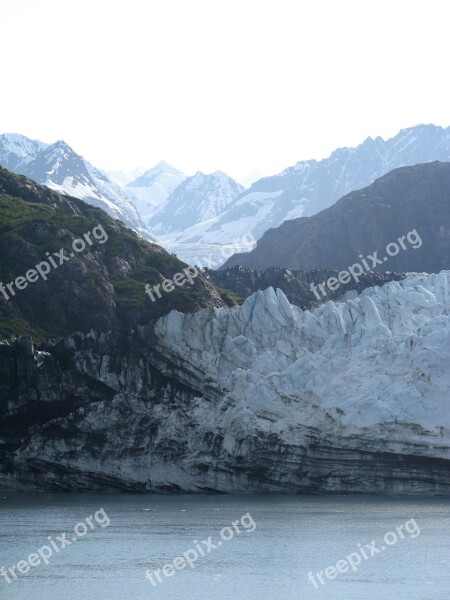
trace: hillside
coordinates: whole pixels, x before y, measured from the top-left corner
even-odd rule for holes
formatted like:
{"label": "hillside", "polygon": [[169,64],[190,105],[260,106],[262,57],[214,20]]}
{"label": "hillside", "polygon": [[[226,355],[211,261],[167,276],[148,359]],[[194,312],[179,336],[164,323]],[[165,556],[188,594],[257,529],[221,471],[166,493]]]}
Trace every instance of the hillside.
{"label": "hillside", "polygon": [[207,306],[222,306],[223,302],[215,290],[201,275],[195,279],[193,285],[178,287],[153,303],[143,290],[146,283],[153,285],[182,271],[186,265],[157,245],[143,240],[119,221],[81,200],[61,195],[24,177],[0,168],[0,281],[4,286],[22,276],[42,261],[64,249],[67,256],[74,241],[100,225],[107,236],[107,241],[92,239],[93,243],[62,264],[52,268],[45,281],[41,278],[14,294],[0,294],[0,337],[8,337],[12,333],[31,333],[39,339],[93,329],[104,331],[114,328],[131,328],[148,322],[165,314],[173,308],[186,313]]}

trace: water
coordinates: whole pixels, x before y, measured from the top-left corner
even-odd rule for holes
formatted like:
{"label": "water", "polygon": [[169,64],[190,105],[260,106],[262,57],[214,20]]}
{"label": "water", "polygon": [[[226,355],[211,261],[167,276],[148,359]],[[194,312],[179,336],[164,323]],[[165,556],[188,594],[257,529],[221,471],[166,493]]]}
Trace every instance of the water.
{"label": "water", "polygon": [[[0,566],[11,567],[53,540],[57,548],[64,543],[56,540],[66,531],[68,541],[75,537],[74,526],[84,521],[85,525],[78,528],[80,537],[48,558],[49,565],[28,566],[29,571],[9,583],[0,576],[0,598],[7,600],[120,600],[126,599],[215,600],[357,600],[450,600],[450,499],[382,499],[373,497],[273,496],[155,496],[124,494],[23,494],[0,492]],[[373,539],[377,548],[387,547],[370,558],[370,550],[366,548],[367,561],[360,555],[361,563],[343,573],[328,571],[334,580],[322,575],[324,586],[316,578],[317,590],[307,577],[308,572],[318,573],[371,543]],[[145,576],[146,568],[151,573],[177,557],[181,557],[187,551],[197,552],[199,556],[194,568],[166,569],[170,576],[159,575],[162,581],[154,586]],[[210,535],[216,547],[202,557],[195,549],[195,541],[206,552],[207,544],[202,544]],[[234,535],[228,542],[221,539],[219,532],[234,522],[240,532],[225,529],[223,537]],[[384,535],[390,531],[398,537],[387,536],[392,545],[384,545]],[[403,523],[402,538],[394,531]],[[90,528],[84,519],[93,516]]]}

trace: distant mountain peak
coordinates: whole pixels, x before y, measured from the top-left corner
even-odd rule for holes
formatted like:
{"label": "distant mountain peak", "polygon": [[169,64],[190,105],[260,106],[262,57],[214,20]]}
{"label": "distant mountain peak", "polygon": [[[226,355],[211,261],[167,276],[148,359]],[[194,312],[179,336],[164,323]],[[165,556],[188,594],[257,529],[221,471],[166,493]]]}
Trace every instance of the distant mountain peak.
{"label": "distant mountain peak", "polygon": [[175,171],[179,171],[173,167],[163,160],[161,160],[152,168],[148,170],[153,171]]}
{"label": "distant mountain peak", "polygon": [[173,174],[181,174],[182,172],[165,161],[161,160],[155,165],[151,168],[146,170],[145,171],[142,176],[144,176],[147,174],[168,173]]}
{"label": "distant mountain peak", "polygon": [[67,150],[71,152],[71,153],[75,153],[74,151],[68,143],[63,140],[57,140],[55,143],[51,144],[50,148],[65,150]]}
{"label": "distant mountain peak", "polygon": [[147,170],[141,175],[126,185],[129,187],[148,187],[153,185],[157,179],[163,176],[175,176],[184,179],[186,176],[182,172],[168,164],[168,163],[162,160],[153,167]]}
{"label": "distant mountain peak", "polygon": [[187,176],[183,173],[163,160],[150,169],[146,170],[136,178],[128,182],[125,188],[125,191],[136,207],[141,215],[144,223],[148,226],[153,215],[157,209],[164,205],[170,195],[178,186],[184,182]]}
{"label": "distant mountain peak", "polygon": [[66,160],[76,160],[83,161],[82,157],[77,154],[64,140],[59,140],[54,143],[50,145],[43,151],[42,155],[49,157],[50,161],[53,158],[62,158]]}
{"label": "distant mountain peak", "polygon": [[5,167],[13,171],[20,172],[23,167],[36,158],[39,153],[48,147],[48,145],[38,140],[32,140],[21,134],[13,133],[0,134],[0,164]]}
{"label": "distant mountain peak", "polygon": [[216,170],[216,171],[212,173],[212,175],[218,178],[228,179],[232,179],[231,178],[228,174],[221,170]]}

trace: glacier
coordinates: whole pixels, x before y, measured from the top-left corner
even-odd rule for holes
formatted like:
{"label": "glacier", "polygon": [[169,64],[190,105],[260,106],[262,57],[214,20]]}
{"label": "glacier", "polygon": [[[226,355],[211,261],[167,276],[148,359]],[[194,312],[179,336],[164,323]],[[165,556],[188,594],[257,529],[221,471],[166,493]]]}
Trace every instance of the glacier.
{"label": "glacier", "polygon": [[[450,270],[435,274],[410,274],[405,280],[346,294],[340,301],[330,301],[308,312],[290,304],[282,291],[271,288],[254,293],[240,307],[203,309],[193,314],[172,313],[121,338],[117,332],[77,334],[61,343],[59,352],[35,352],[34,390],[46,403],[61,402],[62,390],[83,399],[82,406],[31,430],[0,471],[0,486],[23,489],[124,489],[166,492],[306,492],[450,494]],[[20,407],[8,406],[12,414]]]}

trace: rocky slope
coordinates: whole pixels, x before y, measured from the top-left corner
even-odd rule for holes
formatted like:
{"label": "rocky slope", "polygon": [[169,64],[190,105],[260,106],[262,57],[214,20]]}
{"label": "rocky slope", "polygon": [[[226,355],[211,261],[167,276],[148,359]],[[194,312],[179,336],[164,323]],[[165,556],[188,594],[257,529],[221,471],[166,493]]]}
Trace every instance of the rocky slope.
{"label": "rocky slope", "polygon": [[[399,168],[382,177],[366,188],[348,194],[331,207],[313,216],[287,221],[277,228],[269,230],[258,242],[257,247],[249,253],[233,255],[223,267],[239,265],[251,268],[285,267],[302,270],[321,269],[344,269],[377,251],[377,262],[373,267],[375,271],[395,271],[399,272],[416,271],[436,272],[450,267],[450,163],[436,162]],[[404,245],[394,256],[395,248],[387,246],[413,230],[417,232],[421,241],[413,234],[411,243],[404,238]],[[374,262],[370,258],[367,263],[371,268]]]}
{"label": "rocky slope", "polygon": [[450,494],[450,413],[448,409],[450,386],[450,271],[434,275],[420,275],[366,290],[358,297],[340,303],[329,302],[310,312],[290,305],[282,291],[269,288],[250,297],[241,307],[204,309],[188,316],[173,311],[152,326],[139,326],[135,331],[79,334],[35,352],[28,338],[0,347],[0,372],[2,423],[0,435],[3,445],[0,479],[2,487],[21,489],[116,489],[166,491],[279,491],[288,492],[317,491]]}

